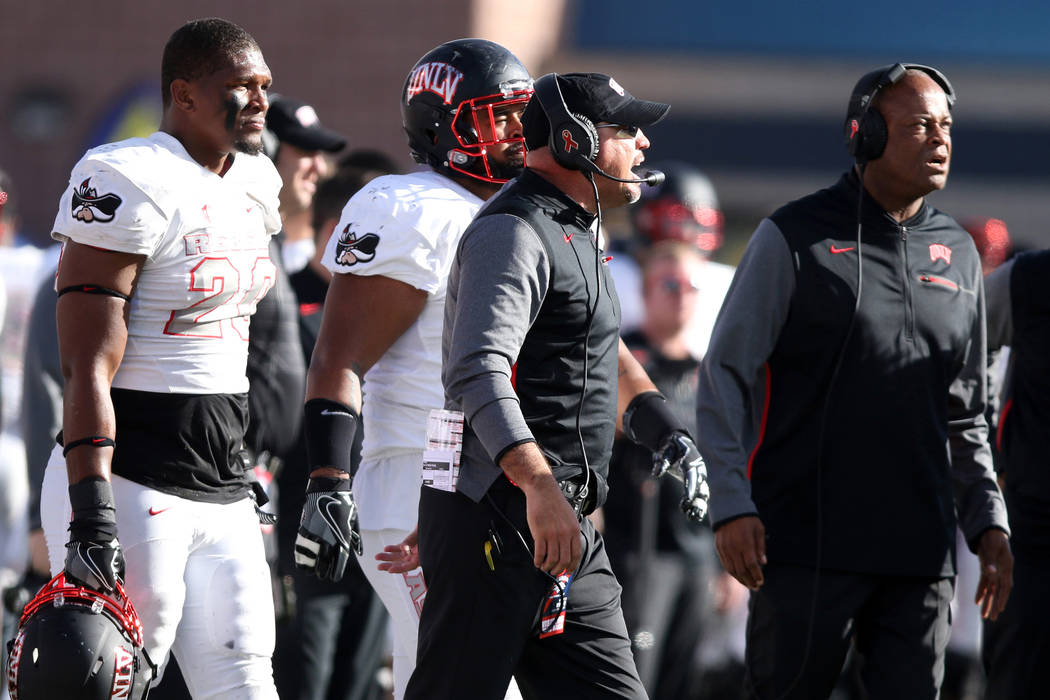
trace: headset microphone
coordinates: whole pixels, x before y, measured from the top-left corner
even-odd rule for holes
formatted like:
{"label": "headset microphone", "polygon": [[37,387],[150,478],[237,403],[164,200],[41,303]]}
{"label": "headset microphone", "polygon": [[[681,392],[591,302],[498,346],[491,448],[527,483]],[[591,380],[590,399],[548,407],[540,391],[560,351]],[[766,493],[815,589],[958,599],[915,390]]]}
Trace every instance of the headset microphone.
{"label": "headset microphone", "polygon": [[643,178],[638,178],[628,179],[611,176],[595,166],[594,171],[598,174],[610,180],[627,183],[645,184],[651,187],[655,187],[660,185],[667,179],[664,172],[657,170],[648,170]]}
{"label": "headset microphone", "polygon": [[657,170],[650,170],[646,172],[645,183],[646,184],[651,187],[656,187],[664,183],[666,176],[664,172]]}

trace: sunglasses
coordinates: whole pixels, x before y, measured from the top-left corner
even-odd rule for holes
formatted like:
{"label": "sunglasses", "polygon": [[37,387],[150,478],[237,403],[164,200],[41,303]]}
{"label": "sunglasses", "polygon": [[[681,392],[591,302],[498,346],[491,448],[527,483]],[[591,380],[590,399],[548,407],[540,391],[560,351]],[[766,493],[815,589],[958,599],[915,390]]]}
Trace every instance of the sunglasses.
{"label": "sunglasses", "polygon": [[598,124],[595,128],[615,128],[617,131],[614,137],[618,139],[635,139],[640,129],[638,126],[630,126],[615,124]]}
{"label": "sunglasses", "polygon": [[699,291],[699,286],[696,281],[692,279],[665,278],[656,281],[660,288],[664,291],[670,294],[683,294],[689,292],[694,292]]}

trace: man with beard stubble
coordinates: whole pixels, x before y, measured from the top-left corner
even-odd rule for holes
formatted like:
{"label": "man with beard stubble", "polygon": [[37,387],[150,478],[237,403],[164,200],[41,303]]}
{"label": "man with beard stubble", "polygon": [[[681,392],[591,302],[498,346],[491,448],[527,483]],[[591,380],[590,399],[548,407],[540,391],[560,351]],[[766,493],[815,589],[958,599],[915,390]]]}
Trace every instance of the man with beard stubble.
{"label": "man with beard stubble", "polygon": [[[310,480],[296,547],[296,563],[325,579],[341,579],[352,547],[357,551],[362,568],[393,618],[394,697],[400,700],[415,665],[418,622],[427,588],[416,554],[416,523],[428,409],[441,409],[441,333],[448,272],[460,237],[482,204],[525,165],[520,115],[532,92],[531,76],[517,58],[503,46],[481,39],[458,39],[433,48],[411,67],[401,93],[402,121],[414,159],[430,169],[375,178],[348,201],[321,261],[333,274],[308,375],[304,415]],[[366,426],[359,469],[353,474],[349,451],[360,420]]]}

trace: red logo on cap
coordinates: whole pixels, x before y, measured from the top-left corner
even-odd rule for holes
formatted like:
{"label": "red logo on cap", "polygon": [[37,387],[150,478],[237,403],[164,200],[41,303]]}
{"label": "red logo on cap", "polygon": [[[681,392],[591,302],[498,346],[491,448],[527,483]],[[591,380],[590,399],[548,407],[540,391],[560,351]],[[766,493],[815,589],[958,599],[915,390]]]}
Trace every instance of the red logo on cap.
{"label": "red logo on cap", "polygon": [[579,148],[579,144],[573,139],[571,133],[568,129],[564,129],[561,134],[561,135],[564,140],[564,149],[567,153],[571,153],[574,150]]}
{"label": "red logo on cap", "polygon": [[857,119],[852,119],[850,125],[850,129],[849,141],[853,139],[857,132],[859,127]]}

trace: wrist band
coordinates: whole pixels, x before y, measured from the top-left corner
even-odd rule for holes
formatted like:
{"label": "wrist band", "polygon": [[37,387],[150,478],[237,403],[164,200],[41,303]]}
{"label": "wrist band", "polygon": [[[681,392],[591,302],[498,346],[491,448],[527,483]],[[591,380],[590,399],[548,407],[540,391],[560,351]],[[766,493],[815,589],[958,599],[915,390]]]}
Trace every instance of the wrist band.
{"label": "wrist band", "polygon": [[72,508],[72,517],[69,528],[73,539],[81,541],[104,542],[115,539],[117,535],[115,508],[112,486],[108,480],[98,476],[92,476],[74,484],[70,484],[68,488],[69,497]]}
{"label": "wrist band", "polygon": [[351,480],[331,477],[315,477],[309,479],[306,492],[309,493],[339,491],[345,492],[351,490]]}
{"label": "wrist band", "polygon": [[115,440],[104,436],[89,436],[64,444],[63,451],[63,457],[67,456],[70,451],[77,447],[85,445],[98,448],[115,446]]}
{"label": "wrist band", "polygon": [[360,417],[358,413],[348,406],[339,402],[321,398],[313,398],[304,404],[304,429],[309,471],[326,467],[332,467],[351,474],[351,449]]}
{"label": "wrist band", "polygon": [[624,433],[630,440],[655,452],[659,450],[667,436],[674,432],[682,432],[688,436],[689,432],[670,408],[664,396],[659,391],[649,391],[638,394],[631,400],[623,414]]}

